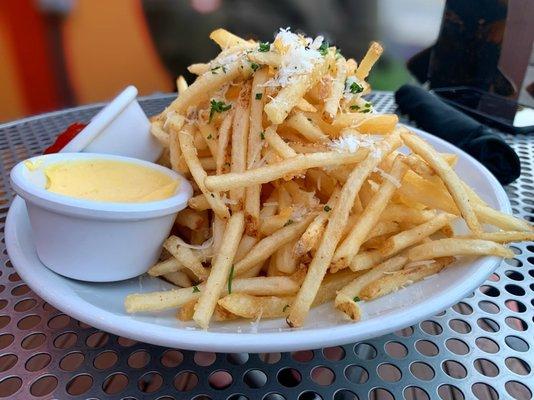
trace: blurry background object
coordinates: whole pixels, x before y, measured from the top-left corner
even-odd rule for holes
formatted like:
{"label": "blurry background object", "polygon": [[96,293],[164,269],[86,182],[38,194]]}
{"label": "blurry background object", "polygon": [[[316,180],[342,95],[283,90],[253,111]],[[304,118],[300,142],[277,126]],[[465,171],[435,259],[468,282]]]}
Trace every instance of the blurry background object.
{"label": "blurry background object", "polygon": [[[214,28],[223,27],[245,37],[269,40],[278,28],[290,26],[311,36],[321,34],[340,47],[347,56],[360,58],[371,40],[378,40],[384,43],[385,52],[369,80],[375,90],[394,90],[412,79],[405,66],[405,61],[437,40],[446,0],[279,0],[275,1],[239,0],[1,0],[0,8],[0,121],[75,105],[109,100],[129,83],[138,87],[141,95],[174,90],[174,76],[186,73],[185,67],[194,60],[208,60],[215,54],[216,46],[206,37]],[[484,2],[497,2],[496,9],[507,19],[500,18],[499,29],[504,29],[499,66],[523,98],[533,101],[526,88],[534,79],[534,67],[525,72],[532,41],[533,2],[529,0],[480,0]],[[474,2],[460,1],[472,12],[487,13],[483,7],[473,7]],[[460,42],[472,52],[474,38]],[[449,1],[449,7],[458,1]]]}

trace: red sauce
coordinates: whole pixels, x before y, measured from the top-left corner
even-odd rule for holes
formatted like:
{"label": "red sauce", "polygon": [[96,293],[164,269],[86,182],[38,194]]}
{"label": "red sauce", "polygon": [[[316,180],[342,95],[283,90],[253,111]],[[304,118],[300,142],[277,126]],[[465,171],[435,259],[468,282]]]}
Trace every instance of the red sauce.
{"label": "red sauce", "polygon": [[58,153],[62,149],[82,130],[87,126],[87,124],[79,123],[74,123],[69,126],[66,130],[59,134],[55,141],[52,145],[45,149],[44,154]]}

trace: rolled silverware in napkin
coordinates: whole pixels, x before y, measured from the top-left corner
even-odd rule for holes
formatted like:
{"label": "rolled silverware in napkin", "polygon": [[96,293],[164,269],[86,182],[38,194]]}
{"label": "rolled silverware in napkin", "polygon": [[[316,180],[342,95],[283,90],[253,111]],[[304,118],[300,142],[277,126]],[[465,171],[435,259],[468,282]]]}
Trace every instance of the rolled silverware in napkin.
{"label": "rolled silverware in napkin", "polygon": [[486,166],[494,175],[502,185],[506,185],[516,180],[521,175],[521,164],[518,156],[512,148],[498,135],[489,128],[483,125],[449,105],[445,103],[436,96],[421,88],[413,85],[403,85],[395,94],[396,102],[401,113],[405,114],[422,129],[455,145],[465,151]]}

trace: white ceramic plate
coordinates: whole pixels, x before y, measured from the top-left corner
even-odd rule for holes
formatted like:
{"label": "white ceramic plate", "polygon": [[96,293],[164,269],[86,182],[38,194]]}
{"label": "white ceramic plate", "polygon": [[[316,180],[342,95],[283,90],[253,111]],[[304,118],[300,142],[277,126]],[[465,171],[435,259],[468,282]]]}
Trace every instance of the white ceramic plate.
{"label": "white ceramic plate", "polygon": [[[142,277],[115,283],[87,283],[71,280],[56,274],[44,266],[37,257],[25,205],[22,199],[16,197],[9,211],[6,224],[6,243],[10,258],[22,279],[40,296],[56,308],[77,319],[100,329],[136,340],[165,346],[185,349],[220,352],[262,352],[310,349],[358,341],[382,335],[411,325],[451,306],[481,285],[499,264],[499,258],[487,257],[476,259],[464,259],[437,275],[377,300],[362,303],[363,318],[360,322],[354,323],[344,320],[339,312],[333,312],[332,304],[326,304],[312,310],[304,328],[290,330],[282,319],[254,322],[212,323],[208,331],[199,330],[190,323],[183,323],[175,319],[173,311],[150,314],[127,315],[124,310],[123,301],[126,295],[133,292],[144,292],[164,289],[171,286],[157,278]],[[440,151],[460,154],[457,170],[462,178],[476,190],[487,203],[504,212],[511,212],[508,199],[501,186],[488,170],[470,156],[453,146],[422,131],[416,131]]]}

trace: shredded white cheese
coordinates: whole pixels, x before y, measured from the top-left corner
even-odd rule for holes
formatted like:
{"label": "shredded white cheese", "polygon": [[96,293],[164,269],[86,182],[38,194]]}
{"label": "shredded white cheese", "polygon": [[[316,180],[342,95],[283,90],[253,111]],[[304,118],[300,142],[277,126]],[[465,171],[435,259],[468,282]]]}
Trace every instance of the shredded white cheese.
{"label": "shredded white cheese", "polygon": [[322,55],[318,50],[323,42],[324,38],[320,35],[314,39],[293,33],[289,27],[280,30],[276,36],[272,46],[281,56],[281,65],[277,72],[276,76],[265,83],[264,86],[274,87],[279,86],[284,87],[290,84],[298,77],[302,75],[309,74],[313,69],[316,63],[322,59]]}

